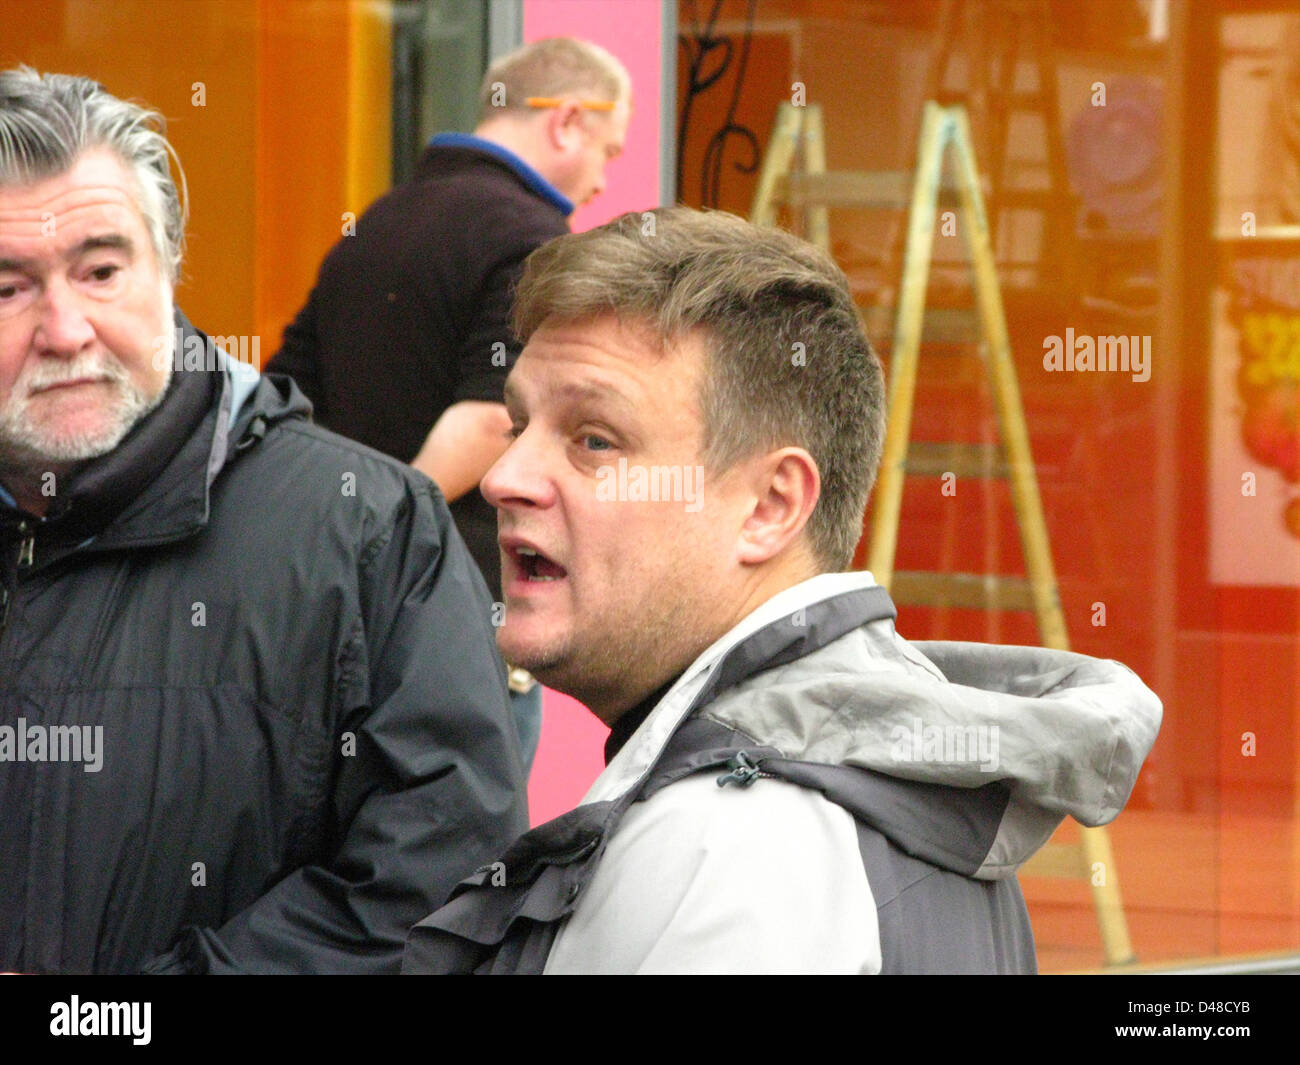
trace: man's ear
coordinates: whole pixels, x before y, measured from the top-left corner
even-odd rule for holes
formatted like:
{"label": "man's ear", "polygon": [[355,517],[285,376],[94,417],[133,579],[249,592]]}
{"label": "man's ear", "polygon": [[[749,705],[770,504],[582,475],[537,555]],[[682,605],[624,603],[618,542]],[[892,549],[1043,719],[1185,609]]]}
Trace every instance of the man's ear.
{"label": "man's ear", "polygon": [[567,154],[579,145],[585,131],[583,123],[584,117],[581,109],[576,102],[565,102],[549,110],[546,128],[548,143],[553,149]]}
{"label": "man's ear", "polygon": [[802,532],[820,496],[820,475],[815,461],[804,448],[787,447],[769,453],[754,461],[750,482],[754,497],[752,508],[742,524],[738,547],[738,562],[754,565],[765,563],[783,552]]}

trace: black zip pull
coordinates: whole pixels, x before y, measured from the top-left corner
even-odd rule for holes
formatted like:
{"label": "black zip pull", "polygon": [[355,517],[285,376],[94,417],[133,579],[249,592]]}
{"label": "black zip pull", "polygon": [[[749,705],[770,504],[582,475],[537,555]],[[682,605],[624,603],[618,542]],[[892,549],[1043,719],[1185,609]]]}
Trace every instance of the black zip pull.
{"label": "black zip pull", "polygon": [[254,416],[241,440],[236,444],[235,453],[241,453],[254,446],[264,438],[267,430],[267,420],[264,415],[260,414]]}
{"label": "black zip pull", "polygon": [[760,769],[761,759],[757,762],[750,759],[744,750],[736,753],[727,763],[730,772],[717,778],[717,785],[722,788],[731,782],[742,788],[751,785],[755,779],[762,775]]}

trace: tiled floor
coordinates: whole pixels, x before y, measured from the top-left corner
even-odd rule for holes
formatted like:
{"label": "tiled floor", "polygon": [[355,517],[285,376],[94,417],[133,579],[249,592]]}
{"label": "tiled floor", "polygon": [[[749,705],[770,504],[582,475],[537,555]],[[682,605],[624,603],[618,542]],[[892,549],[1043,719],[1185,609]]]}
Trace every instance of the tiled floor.
{"label": "tiled floor", "polygon": [[[1125,812],[1110,828],[1130,935],[1139,963],[1300,949],[1300,830],[1296,818],[1197,814]],[[1022,878],[1022,885],[1035,931],[1041,972],[1058,972],[1101,967],[1105,960],[1086,882]],[[1065,828],[1057,839],[1073,838]]]}

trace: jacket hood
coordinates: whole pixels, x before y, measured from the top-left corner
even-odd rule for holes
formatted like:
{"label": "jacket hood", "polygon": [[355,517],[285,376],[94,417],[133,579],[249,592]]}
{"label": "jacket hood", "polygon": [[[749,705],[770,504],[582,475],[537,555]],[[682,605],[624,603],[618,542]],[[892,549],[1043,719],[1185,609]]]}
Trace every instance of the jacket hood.
{"label": "jacket hood", "polygon": [[[868,605],[864,592],[886,598],[869,573],[825,575],[781,593],[701,656],[668,693],[598,780],[586,800],[609,798],[643,782],[642,768],[692,713],[751,740],[774,774],[817,788],[916,856],[985,880],[1008,876],[1043,845],[1066,814],[1088,826],[1109,823],[1125,804],[1158,731],[1162,704],[1131,670],[1116,662],[1042,648],[935,642],[911,644],[895,632],[892,610]],[[800,641],[803,653],[779,662],[755,650],[784,637]],[[754,666],[734,685],[710,684],[708,678],[720,669],[738,673],[736,660],[748,656]]]}

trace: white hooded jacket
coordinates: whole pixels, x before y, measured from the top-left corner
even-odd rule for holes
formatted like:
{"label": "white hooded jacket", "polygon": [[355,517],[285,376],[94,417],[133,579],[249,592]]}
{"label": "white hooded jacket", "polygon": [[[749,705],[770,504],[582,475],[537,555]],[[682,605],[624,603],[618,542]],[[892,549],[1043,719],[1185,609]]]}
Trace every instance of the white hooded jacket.
{"label": "white hooded jacket", "polygon": [[614,972],[1033,972],[1032,936],[1014,873],[1048,838],[1066,814],[1087,825],[1105,824],[1122,810],[1159,728],[1161,704],[1132,672],[1118,663],[1040,648],[960,643],[909,643],[896,633],[889,599],[866,572],[817,576],[775,596],[700,655],[652,710],[571,814],[527,834],[501,864],[513,888],[477,905],[471,881],[408,939],[406,970],[462,965],[477,971]]}

